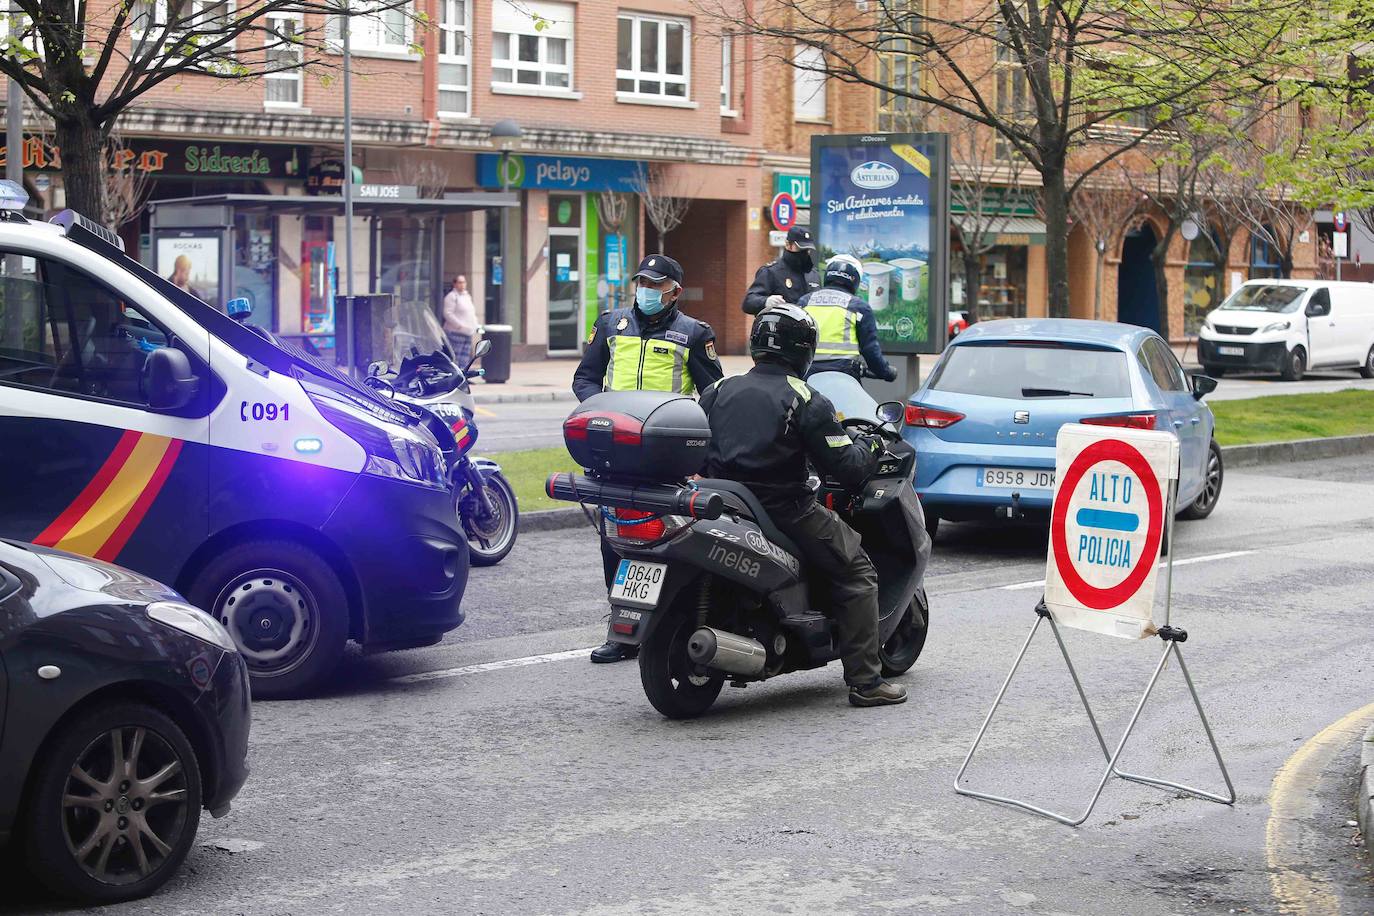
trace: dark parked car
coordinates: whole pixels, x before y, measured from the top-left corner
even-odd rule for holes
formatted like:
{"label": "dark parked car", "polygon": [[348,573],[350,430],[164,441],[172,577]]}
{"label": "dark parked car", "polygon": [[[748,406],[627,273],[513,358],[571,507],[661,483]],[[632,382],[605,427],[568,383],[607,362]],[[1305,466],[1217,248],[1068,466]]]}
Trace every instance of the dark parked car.
{"label": "dark parked car", "polygon": [[246,667],[224,627],[166,586],[119,567],[45,548],[0,539],[0,848],[8,842],[36,877],[56,893],[90,902],[113,902],[150,894],[176,872],[194,840],[202,807],[220,817],[246,779],[250,700]]}

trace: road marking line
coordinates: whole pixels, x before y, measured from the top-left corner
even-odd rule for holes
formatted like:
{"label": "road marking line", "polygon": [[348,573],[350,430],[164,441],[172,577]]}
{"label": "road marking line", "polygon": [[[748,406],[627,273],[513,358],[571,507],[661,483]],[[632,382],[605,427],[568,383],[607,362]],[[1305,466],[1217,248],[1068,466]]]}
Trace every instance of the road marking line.
{"label": "road marking line", "polygon": [[1374,702],[1348,714],[1325,728],[1301,746],[1281,767],[1273,780],[1269,795],[1270,813],[1265,832],[1265,849],[1272,892],[1283,912],[1339,914],[1340,908],[1339,898],[1328,885],[1312,876],[1312,862],[1300,848],[1305,830],[1302,821],[1312,816],[1312,800],[1323,769],[1335,751],[1358,739],[1366,720],[1374,717]]}
{"label": "road marking line", "polygon": [[477,414],[490,417],[497,417],[496,413],[492,411],[475,404],[474,409]]}
{"label": "road marking line", "polygon": [[[1174,561],[1174,568],[1198,563],[1215,561],[1253,554],[1255,550],[1241,550],[1181,559]],[[1044,579],[1037,580],[1001,586],[1001,590],[1025,590],[1044,587],[1046,583]],[[1158,568],[1163,569],[1167,566],[1167,560],[1159,564]]]}
{"label": "road marking line", "polygon": [[411,684],[462,676],[478,673],[535,665],[587,656],[594,647],[588,647],[547,654],[508,659],[453,668],[409,674],[388,679],[391,683],[402,684]]}

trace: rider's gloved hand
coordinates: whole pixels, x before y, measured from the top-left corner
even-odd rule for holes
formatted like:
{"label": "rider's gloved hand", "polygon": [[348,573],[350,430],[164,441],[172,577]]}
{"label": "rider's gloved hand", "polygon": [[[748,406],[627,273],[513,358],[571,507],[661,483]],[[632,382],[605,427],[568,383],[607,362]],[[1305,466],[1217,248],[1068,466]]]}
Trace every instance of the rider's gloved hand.
{"label": "rider's gloved hand", "polygon": [[765,301],[765,307],[772,307],[787,304],[787,301],[782,295],[774,294],[767,297]]}
{"label": "rider's gloved hand", "polygon": [[896,381],[898,374],[896,369],[889,365],[883,376],[883,381],[892,382]]}
{"label": "rider's gloved hand", "polygon": [[855,437],[854,443],[874,454],[881,454],[885,447],[885,440],[880,436],[869,434],[863,434]]}

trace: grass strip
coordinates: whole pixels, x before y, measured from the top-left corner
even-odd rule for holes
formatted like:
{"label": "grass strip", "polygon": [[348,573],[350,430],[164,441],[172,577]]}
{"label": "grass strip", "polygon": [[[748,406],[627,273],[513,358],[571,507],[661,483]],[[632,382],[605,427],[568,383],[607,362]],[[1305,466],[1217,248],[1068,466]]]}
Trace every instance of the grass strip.
{"label": "grass strip", "polygon": [[1218,401],[1209,405],[1216,417],[1216,441],[1223,446],[1374,433],[1374,390],[1350,389],[1335,392],[1263,397],[1250,399]]}

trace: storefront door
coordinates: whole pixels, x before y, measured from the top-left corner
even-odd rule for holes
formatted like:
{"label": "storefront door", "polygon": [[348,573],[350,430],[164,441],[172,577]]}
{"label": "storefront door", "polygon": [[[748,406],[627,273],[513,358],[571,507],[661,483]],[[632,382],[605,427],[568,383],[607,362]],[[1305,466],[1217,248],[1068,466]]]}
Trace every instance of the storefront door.
{"label": "storefront door", "polygon": [[582,261],[582,195],[549,195],[548,317],[548,348],[550,352],[576,352],[581,345]]}

